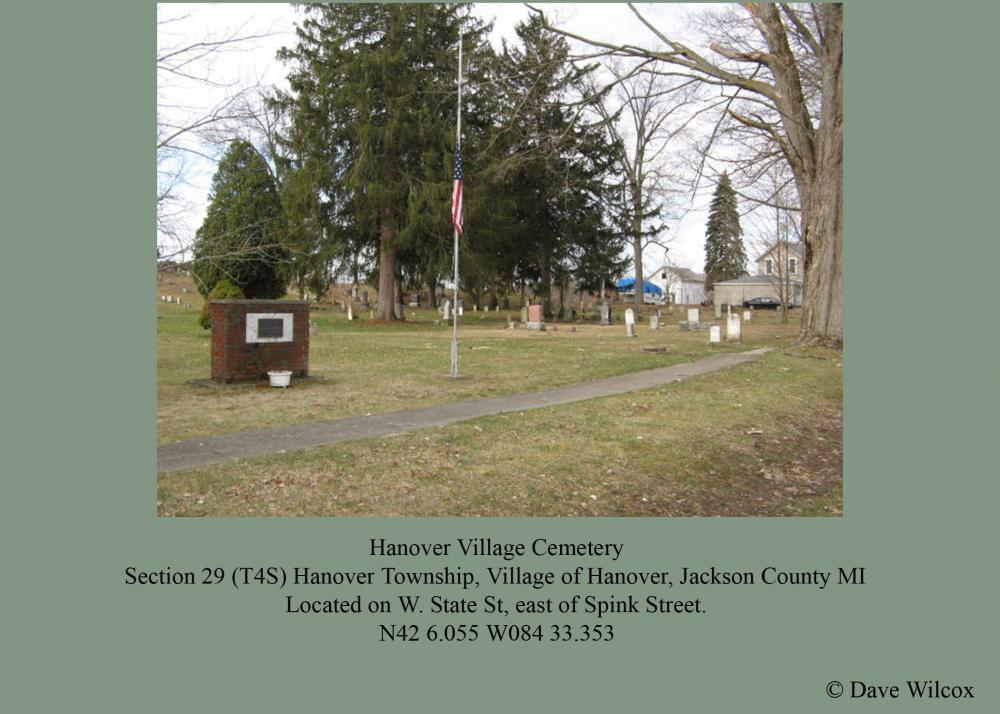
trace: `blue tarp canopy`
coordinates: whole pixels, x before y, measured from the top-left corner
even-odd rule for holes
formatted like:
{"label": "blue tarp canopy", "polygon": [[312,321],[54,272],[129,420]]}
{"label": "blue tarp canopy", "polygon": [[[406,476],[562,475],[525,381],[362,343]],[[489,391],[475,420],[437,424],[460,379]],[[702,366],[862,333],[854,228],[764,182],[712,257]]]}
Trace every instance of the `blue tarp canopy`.
{"label": "blue tarp canopy", "polygon": [[[635,276],[621,279],[616,284],[616,288],[620,291],[625,291],[634,290],[635,282]],[[649,293],[657,295],[661,295],[663,291],[660,287],[648,281],[644,280],[643,283],[644,293]]]}

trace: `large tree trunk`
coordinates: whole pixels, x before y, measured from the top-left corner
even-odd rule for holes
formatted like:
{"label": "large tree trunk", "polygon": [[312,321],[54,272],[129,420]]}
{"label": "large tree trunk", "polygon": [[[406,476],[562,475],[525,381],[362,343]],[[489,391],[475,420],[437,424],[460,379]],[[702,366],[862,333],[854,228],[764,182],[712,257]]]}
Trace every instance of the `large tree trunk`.
{"label": "large tree trunk", "polygon": [[538,292],[541,299],[544,317],[548,318],[552,318],[551,301],[551,274],[548,255],[542,254],[539,265],[539,288]]}
{"label": "large tree trunk", "polygon": [[394,233],[387,220],[388,209],[383,214],[383,221],[380,231],[379,280],[379,293],[378,308],[376,314],[376,319],[383,320],[395,320],[394,303],[395,299],[396,255],[393,243]]}
{"label": "large tree trunk", "polygon": [[800,196],[802,204],[803,238],[805,250],[805,278],[802,320],[800,330],[800,342],[809,344],[820,343],[841,346],[843,342],[842,289],[843,201],[842,12],[841,8],[837,13],[827,8],[830,15],[825,60],[822,67],[822,88],[823,102],[814,151],[815,160],[811,168],[805,194]]}
{"label": "large tree trunk", "polygon": [[429,304],[431,308],[436,309],[438,306],[436,293],[437,283],[437,275],[428,275],[426,284],[428,289],[429,299]]}
{"label": "large tree trunk", "polygon": [[809,202],[803,204],[803,240],[805,248],[805,277],[802,320],[800,330],[800,342],[808,344],[820,343],[841,346],[843,339],[842,297],[842,204],[843,182],[840,161],[814,179],[809,192]]}

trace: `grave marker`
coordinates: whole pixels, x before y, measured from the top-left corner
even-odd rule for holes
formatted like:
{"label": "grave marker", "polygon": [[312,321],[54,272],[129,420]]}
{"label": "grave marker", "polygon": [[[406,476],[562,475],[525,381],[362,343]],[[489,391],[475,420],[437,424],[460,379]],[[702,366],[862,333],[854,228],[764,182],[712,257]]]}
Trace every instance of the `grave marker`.
{"label": "grave marker", "polygon": [[716,325],[712,325],[710,329],[710,343],[721,343],[721,327]]}
{"label": "grave marker", "polygon": [[727,316],[727,324],[726,341],[741,341],[741,322],[739,313],[733,314],[731,311]]}
{"label": "grave marker", "polygon": [[625,312],[626,336],[629,337],[636,337],[635,324],[634,312],[632,308],[628,308]]}
{"label": "grave marker", "polygon": [[538,304],[534,304],[527,307],[527,314],[528,318],[526,324],[526,328],[534,330],[543,331],[546,329],[543,312],[542,305]]}
{"label": "grave marker", "polygon": [[700,312],[698,308],[689,308],[687,311],[687,322],[700,322]]}

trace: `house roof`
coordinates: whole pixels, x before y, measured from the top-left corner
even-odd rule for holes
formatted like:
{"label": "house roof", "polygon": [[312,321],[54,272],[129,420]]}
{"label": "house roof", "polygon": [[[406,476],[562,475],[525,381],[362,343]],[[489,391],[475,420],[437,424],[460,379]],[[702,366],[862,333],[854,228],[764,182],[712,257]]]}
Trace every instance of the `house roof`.
{"label": "house roof", "polygon": [[656,272],[670,271],[676,275],[680,280],[690,282],[705,282],[705,275],[697,273],[689,269],[681,267],[669,265],[662,265]]}
{"label": "house roof", "polygon": [[[803,255],[803,247],[801,242],[786,242],[787,250],[796,255],[800,260]],[[758,260],[762,259],[769,255],[778,248],[778,244],[772,244],[765,252],[761,254]]]}
{"label": "house roof", "polygon": [[778,276],[774,275],[748,275],[736,279],[725,281],[716,282],[715,285],[752,285],[773,284],[778,281]]}

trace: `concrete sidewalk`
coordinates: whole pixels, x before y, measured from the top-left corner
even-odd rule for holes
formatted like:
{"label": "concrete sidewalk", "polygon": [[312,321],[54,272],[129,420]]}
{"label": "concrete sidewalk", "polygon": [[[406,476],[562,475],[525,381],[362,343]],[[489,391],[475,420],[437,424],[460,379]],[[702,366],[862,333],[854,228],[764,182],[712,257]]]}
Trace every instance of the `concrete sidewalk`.
{"label": "concrete sidewalk", "polygon": [[157,449],[157,472],[162,473],[208,466],[236,459],[304,449],[362,438],[393,435],[421,428],[446,425],[475,418],[509,412],[522,411],[615,395],[657,386],[716,371],[757,359],[771,350],[763,348],[749,351],[719,354],[694,362],[653,369],[585,383],[539,391],[478,399],[394,412],[233,433],[166,444]]}

